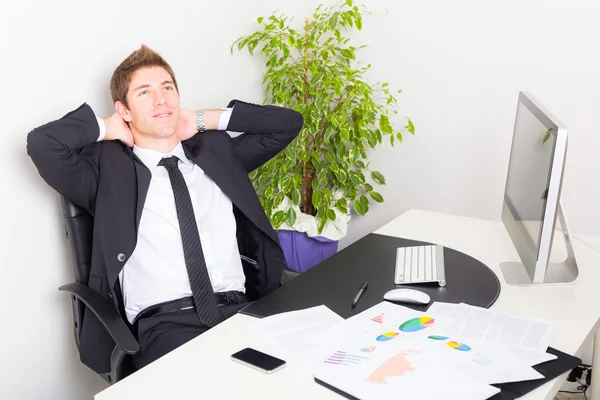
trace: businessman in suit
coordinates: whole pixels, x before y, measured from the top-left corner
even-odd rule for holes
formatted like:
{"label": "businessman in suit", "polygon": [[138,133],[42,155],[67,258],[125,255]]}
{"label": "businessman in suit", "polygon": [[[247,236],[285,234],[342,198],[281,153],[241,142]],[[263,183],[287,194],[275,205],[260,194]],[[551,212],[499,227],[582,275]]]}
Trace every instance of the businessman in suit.
{"label": "businessman in suit", "polygon": [[[144,45],[125,59],[114,71],[110,85],[116,112],[108,118],[98,118],[89,105],[84,104],[59,119],[33,129],[27,137],[27,151],[42,177],[51,187],[94,216],[92,259],[88,286],[107,300],[130,325],[140,344],[140,352],[133,357],[134,366],[139,369],[228,318],[253,300],[270,292],[279,286],[285,262],[278,239],[258,199],[248,174],[280,152],[297,136],[303,125],[302,115],[292,110],[276,106],[261,106],[233,99],[225,109],[192,111],[180,108],[180,94],[173,70],[161,56]],[[110,356],[115,344],[94,314],[86,312],[82,323],[79,348],[82,362],[98,373],[110,371]],[[243,133],[232,139],[226,130]]]}

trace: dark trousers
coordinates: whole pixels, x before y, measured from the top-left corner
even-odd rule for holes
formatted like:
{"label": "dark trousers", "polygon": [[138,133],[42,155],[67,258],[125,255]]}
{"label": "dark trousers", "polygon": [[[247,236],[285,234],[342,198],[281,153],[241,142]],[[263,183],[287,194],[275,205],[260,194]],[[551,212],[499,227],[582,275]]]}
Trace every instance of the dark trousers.
{"label": "dark trousers", "polygon": [[[137,333],[140,350],[132,359],[133,365],[136,369],[140,369],[168,353],[206,331],[210,328],[200,323],[194,310],[184,312],[159,315],[140,319],[137,323]],[[219,307],[226,319],[232,316],[250,303],[243,303],[241,304],[224,305]]]}

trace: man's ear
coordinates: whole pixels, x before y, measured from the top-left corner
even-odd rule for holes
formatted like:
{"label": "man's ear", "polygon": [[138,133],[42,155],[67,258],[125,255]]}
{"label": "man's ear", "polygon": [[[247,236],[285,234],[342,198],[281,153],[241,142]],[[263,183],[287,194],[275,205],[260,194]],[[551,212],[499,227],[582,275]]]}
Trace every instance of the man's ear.
{"label": "man's ear", "polygon": [[132,121],[132,118],[130,112],[127,108],[122,102],[116,100],[115,105],[115,109],[118,114],[122,117],[124,121],[128,123]]}

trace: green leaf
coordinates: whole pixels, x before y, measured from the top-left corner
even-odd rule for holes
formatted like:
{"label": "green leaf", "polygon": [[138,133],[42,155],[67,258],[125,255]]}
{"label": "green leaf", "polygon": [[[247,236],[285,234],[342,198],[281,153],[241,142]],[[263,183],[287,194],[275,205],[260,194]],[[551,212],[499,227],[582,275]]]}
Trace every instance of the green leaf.
{"label": "green leaf", "polygon": [[318,232],[321,233],[322,233],[327,222],[327,219],[325,218],[321,218],[318,225]]}
{"label": "green leaf", "polygon": [[361,195],[360,200],[360,201],[363,205],[364,206],[366,207],[364,208],[368,208],[369,202],[368,198],[364,195]]}
{"label": "green leaf", "polygon": [[352,7],[352,0],[346,0],[346,4],[350,7]]}
{"label": "green leaf", "polygon": [[366,212],[364,205],[358,200],[355,200],[353,203],[353,207],[356,213],[362,216],[364,216]]}
{"label": "green leaf", "polygon": [[357,194],[357,190],[355,186],[353,185],[349,185],[346,189],[346,194],[348,198],[353,200],[355,198]]}
{"label": "green leaf", "polygon": [[262,21],[265,19],[263,17],[259,17],[258,16],[257,21],[259,24],[263,22]]}
{"label": "green leaf", "polygon": [[319,183],[317,179],[313,180],[311,184],[313,191],[313,192],[317,190],[318,188]]}
{"label": "green leaf", "polygon": [[288,225],[293,226],[296,221],[296,213],[294,209],[292,208],[290,208],[287,213],[286,221]]}
{"label": "green leaf", "polygon": [[329,220],[334,221],[336,220],[336,215],[334,210],[330,209],[328,209],[326,213]]}
{"label": "green leaf", "polygon": [[350,132],[347,130],[349,129],[340,129],[339,134],[341,139],[345,141],[348,141],[350,137]]}
{"label": "green leaf", "polygon": [[355,170],[354,171],[350,171],[350,178],[353,183],[357,185],[361,185],[365,183],[365,178],[363,174],[359,171]]}
{"label": "green leaf", "polygon": [[401,144],[403,139],[403,138],[401,133],[399,131],[397,134],[397,139]]}
{"label": "green leaf", "polygon": [[299,188],[301,186],[302,180],[302,175],[298,173],[293,177],[293,184],[295,188]]}
{"label": "green leaf", "polygon": [[321,204],[322,198],[322,192],[317,190],[313,192],[312,200],[312,204],[317,208],[319,208]]}
{"label": "green leaf", "polygon": [[328,172],[325,168],[318,173],[318,177],[319,181],[321,181],[327,178]]}
{"label": "green leaf", "polygon": [[334,163],[335,159],[335,156],[333,152],[331,151],[327,151],[326,154],[326,158],[329,163]]}
{"label": "green leaf", "polygon": [[301,198],[301,193],[299,189],[294,189],[292,192],[292,201],[295,206],[299,205]]}
{"label": "green leaf", "polygon": [[338,159],[344,158],[343,157],[346,151],[345,147],[343,143],[342,143],[336,147],[336,154]]}
{"label": "green leaf", "polygon": [[283,192],[279,192],[275,197],[273,201],[273,207],[277,208],[278,207],[279,207],[283,200],[285,195],[284,194]]}
{"label": "green leaf", "polygon": [[393,132],[393,129],[389,121],[389,117],[386,115],[382,115],[380,118],[380,124],[379,124],[381,131],[382,131],[387,134],[389,134]]}
{"label": "green leaf", "polygon": [[372,171],[372,179],[377,183],[383,185],[387,184],[386,183],[385,177],[379,172],[377,171]]}
{"label": "green leaf", "polygon": [[291,190],[293,185],[293,181],[291,177],[288,175],[286,175],[281,181],[281,190],[286,193],[287,193]]}
{"label": "green leaf", "polygon": [[341,49],[340,52],[342,55],[344,57],[348,59],[355,59],[355,57],[354,52],[348,49]]}
{"label": "green leaf", "polygon": [[273,195],[274,191],[272,186],[266,186],[263,193],[266,198],[271,198]]}
{"label": "green leaf", "polygon": [[348,214],[348,208],[347,210],[348,204],[348,202],[346,198],[340,198],[336,203],[336,207],[340,212],[344,214]]}
{"label": "green leaf", "polygon": [[339,169],[339,170],[335,172],[336,179],[342,184],[344,184],[347,180],[347,176],[348,178],[346,171],[342,169]]}
{"label": "green leaf", "polygon": [[356,163],[360,155],[360,153],[358,149],[354,146],[353,145],[350,149],[349,153],[350,155],[350,160],[352,163]]}
{"label": "green leaf", "polygon": [[280,210],[275,213],[273,217],[273,225],[277,228],[282,224],[286,217],[286,213],[284,211]]}
{"label": "green leaf", "polygon": [[410,119],[408,119],[408,123],[406,127],[405,127],[410,133],[414,135],[415,133],[415,129],[413,123]]}
{"label": "green leaf", "polygon": [[380,193],[373,191],[372,190],[369,194],[371,198],[375,201],[379,203],[381,203],[384,201],[383,197]]}

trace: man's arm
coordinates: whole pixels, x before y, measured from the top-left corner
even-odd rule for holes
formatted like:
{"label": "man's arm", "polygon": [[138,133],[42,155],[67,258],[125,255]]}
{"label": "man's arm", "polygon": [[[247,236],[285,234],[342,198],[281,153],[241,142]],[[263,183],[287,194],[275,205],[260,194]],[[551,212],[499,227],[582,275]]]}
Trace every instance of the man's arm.
{"label": "man's arm", "polygon": [[71,201],[89,211],[93,212],[98,181],[98,148],[91,145],[100,140],[121,140],[125,143],[132,145],[133,141],[131,134],[123,120],[117,120],[118,114],[106,119],[98,119],[87,103],[59,119],[48,123],[34,129],[27,136],[27,152],[37,168],[42,178],[52,187]]}
{"label": "man's arm", "polygon": [[303,119],[301,114],[291,109],[277,106],[267,105],[263,106],[244,102],[234,99],[227,107],[234,107],[226,130],[244,133],[232,139],[234,146],[248,173],[252,171],[268,161],[285,148],[299,133],[303,126]]}
{"label": "man's arm", "polygon": [[[214,130],[227,130],[245,133],[233,138],[233,144],[246,170],[250,172],[266,162],[286,147],[298,134],[302,128],[303,122],[301,114],[290,109],[274,106],[262,106],[233,100],[226,110],[220,109],[204,110],[204,114],[207,131]],[[181,109],[181,120],[177,135],[183,141],[192,138],[198,131],[196,124],[195,110]]]}

